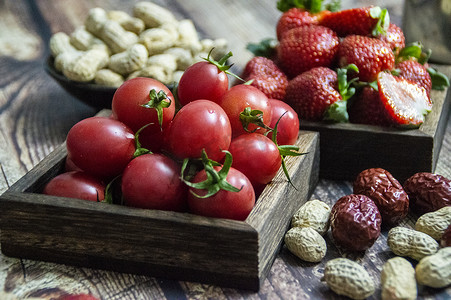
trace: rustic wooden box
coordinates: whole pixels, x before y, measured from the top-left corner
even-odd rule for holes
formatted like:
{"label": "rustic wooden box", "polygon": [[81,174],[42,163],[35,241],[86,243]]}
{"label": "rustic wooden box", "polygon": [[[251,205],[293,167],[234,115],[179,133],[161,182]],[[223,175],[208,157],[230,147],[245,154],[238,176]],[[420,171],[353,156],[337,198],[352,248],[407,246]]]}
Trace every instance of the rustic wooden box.
{"label": "rustic wooden box", "polygon": [[257,291],[268,273],[281,245],[292,215],[310,196],[318,181],[319,173],[319,139],[317,133],[301,131],[297,144],[306,155],[287,158],[287,166],[296,189],[289,185],[281,170],[259,197],[255,207],[245,221],[239,221],[201,217],[191,214],[139,209],[39,194],[46,182],[62,171],[66,155],[65,143],[58,148],[0,196],[0,209],[1,249],[4,255],[59,263],[190,281],[195,281]]}
{"label": "rustic wooden box", "polygon": [[[335,124],[301,121],[301,130],[315,131],[320,133],[320,177],[329,179],[354,180],[359,172],[365,169],[373,167],[380,167],[389,171],[401,182],[417,172],[423,171],[428,172],[434,172],[437,160],[448,119],[451,99],[447,88],[443,91],[432,90],[431,97],[434,104],[432,109],[419,129],[406,130],[376,126],[343,123]],[[450,78],[451,72],[451,66],[433,66]]]}

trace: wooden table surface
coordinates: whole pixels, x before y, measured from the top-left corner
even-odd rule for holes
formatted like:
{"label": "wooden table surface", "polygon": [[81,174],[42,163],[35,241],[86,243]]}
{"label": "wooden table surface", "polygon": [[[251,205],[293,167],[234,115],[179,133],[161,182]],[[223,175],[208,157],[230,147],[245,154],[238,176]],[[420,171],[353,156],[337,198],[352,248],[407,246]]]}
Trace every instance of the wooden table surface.
{"label": "wooden table surface", "polygon": [[[96,111],[68,94],[44,72],[43,63],[49,52],[48,42],[52,34],[59,31],[70,33],[83,22],[89,9],[98,6],[107,10],[116,9],[130,12],[135,1],[43,0],[2,0],[0,7],[0,194],[52,151],[55,147],[63,142],[69,129],[79,120],[94,115]],[[342,299],[330,291],[319,279],[323,273],[324,262],[317,264],[304,263],[282,248],[259,292],[255,293],[190,282],[181,282],[149,277],[53,264],[7,257],[0,254],[0,299],[23,299],[29,297],[56,299],[66,294],[91,294],[101,299],[304,299]],[[154,2],[171,8],[178,18],[191,18],[202,36],[217,38],[226,38],[234,55],[231,60],[235,64],[233,71],[238,72],[252,55],[244,48],[248,42],[257,42],[264,38],[275,36],[275,25],[280,15],[276,8],[276,0],[251,0],[247,1],[229,0],[190,0],[182,1],[172,0],[162,1]],[[382,262],[392,255],[386,247],[386,231],[363,257],[352,257],[361,261],[369,270],[378,284]],[[321,179],[312,196],[331,204],[342,196],[352,192],[351,182]],[[346,8],[373,4],[388,8],[392,22],[401,25],[404,1],[394,0],[376,1],[352,0],[342,2],[342,7]],[[438,173],[451,179],[451,123],[449,119],[436,169]],[[426,299],[444,299],[451,296],[451,288],[439,290],[420,288],[418,297]],[[329,256],[340,255],[327,236]],[[372,299],[380,299],[380,289],[378,289]]]}

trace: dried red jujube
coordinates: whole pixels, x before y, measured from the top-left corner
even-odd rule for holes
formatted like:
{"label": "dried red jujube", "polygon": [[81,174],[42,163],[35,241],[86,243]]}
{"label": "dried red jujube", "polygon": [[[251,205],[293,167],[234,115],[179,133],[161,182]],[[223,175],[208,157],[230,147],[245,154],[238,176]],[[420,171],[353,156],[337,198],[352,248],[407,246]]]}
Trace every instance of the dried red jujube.
{"label": "dried red jujube", "polygon": [[413,175],[404,182],[404,189],[409,196],[411,210],[421,215],[425,213],[434,211],[446,206],[451,205],[451,180],[441,175],[427,172],[420,172]]}
{"label": "dried red jujube", "polygon": [[381,231],[381,217],[378,209],[374,202],[368,197],[364,195],[354,194],[341,197],[333,206],[331,212],[331,228],[333,239],[337,246],[353,251],[364,251],[373,245],[379,236]]}
{"label": "dried red jujube", "polygon": [[378,208],[382,218],[383,225],[390,226],[390,227],[398,224],[408,214],[409,206],[409,197],[398,180],[393,177],[391,173],[384,169],[380,168],[371,168],[363,171],[357,176],[353,184],[353,190],[354,194],[362,194],[371,198]]}

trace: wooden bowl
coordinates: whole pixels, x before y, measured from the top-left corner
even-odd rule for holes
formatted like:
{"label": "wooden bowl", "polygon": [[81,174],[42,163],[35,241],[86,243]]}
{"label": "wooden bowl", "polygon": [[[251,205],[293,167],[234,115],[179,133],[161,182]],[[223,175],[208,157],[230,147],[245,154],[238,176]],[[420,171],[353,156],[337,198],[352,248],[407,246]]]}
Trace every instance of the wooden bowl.
{"label": "wooden bowl", "polygon": [[287,158],[286,162],[288,171],[296,189],[289,184],[281,170],[258,198],[255,206],[245,221],[241,221],[204,217],[186,213],[134,208],[125,206],[44,195],[40,193],[46,183],[63,170],[67,154],[65,143],[60,146],[0,196],[0,210],[2,214],[0,221],[0,242],[3,255],[130,273],[215,284],[223,286],[258,291],[266,277],[282,245],[284,234],[289,228],[292,215],[309,199],[318,182],[319,164],[319,138],[316,132],[301,131],[297,144],[305,155]]}
{"label": "wooden bowl", "polygon": [[44,66],[46,72],[66,91],[70,94],[86,104],[95,108],[100,109],[107,108],[111,108],[111,104],[113,96],[117,88],[113,87],[103,86],[92,83],[85,83],[73,81],[64,76],[62,73],[55,69],[54,64],[54,58],[50,56],[46,60]]}
{"label": "wooden bowl", "polygon": [[[110,109],[113,96],[117,88],[95,84],[91,82],[86,83],[73,81],[64,76],[62,73],[55,69],[54,64],[54,58],[50,55],[46,60],[44,66],[46,72],[67,92],[79,100],[92,107],[99,109]],[[170,91],[174,88],[174,84],[166,84]]]}

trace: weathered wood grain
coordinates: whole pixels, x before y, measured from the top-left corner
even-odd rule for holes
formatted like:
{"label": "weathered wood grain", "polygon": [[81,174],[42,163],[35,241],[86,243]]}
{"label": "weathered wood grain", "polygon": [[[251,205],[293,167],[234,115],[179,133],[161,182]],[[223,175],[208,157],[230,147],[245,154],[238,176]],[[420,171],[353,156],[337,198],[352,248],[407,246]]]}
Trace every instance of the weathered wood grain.
{"label": "weathered wood grain", "polygon": [[[288,172],[295,188],[290,187],[281,169],[273,181],[260,196],[248,219],[244,222],[195,216],[191,214],[137,209],[114,205],[49,196],[40,194],[46,183],[64,170],[67,153],[65,142],[0,196],[0,209],[3,213],[0,223],[2,233],[0,239],[2,253],[9,256],[138,274],[150,275],[159,277],[197,281],[257,291],[264,280],[280,247],[292,215],[309,198],[318,180],[318,154],[319,142],[317,133],[301,131],[297,144],[304,155],[287,159],[286,164]],[[102,115],[109,115],[110,111],[101,111]]]}
{"label": "weathered wood grain", "polygon": [[[64,141],[66,133],[74,123],[97,112],[69,95],[45,74],[42,65],[48,53],[47,44],[51,34],[58,31],[71,32],[86,15],[88,9],[97,6],[128,11],[135,1],[36,0],[0,0],[0,163],[2,171],[0,178],[0,194]],[[344,299],[335,295],[319,281],[324,267],[324,262],[317,264],[306,264],[299,261],[283,247],[258,293],[190,282],[181,282],[152,277],[68,266],[31,260],[10,258],[0,254],[0,299],[21,299],[38,296],[42,299],[54,299],[65,294],[90,293],[102,299],[310,299]],[[256,42],[265,37],[274,36],[274,25],[280,13],[275,10],[275,0],[254,1],[190,0],[186,1],[158,0],[157,3],[174,8],[177,16],[193,18],[201,33],[206,36],[227,38],[232,42],[234,71],[240,70],[250,55],[244,48],[247,42]],[[351,192],[350,182],[321,179],[312,196],[332,204],[340,197]],[[365,266],[369,267],[374,278],[378,280],[382,261],[390,256],[385,243],[385,238],[381,237],[364,258]],[[374,4],[389,8],[392,22],[401,25],[403,1],[391,0],[368,1],[364,0],[342,0],[343,7],[353,7]],[[451,177],[451,121],[448,120],[442,145],[435,172]],[[419,299],[446,299],[450,297],[450,288],[443,290],[428,289],[420,287]],[[330,242],[328,257],[348,255],[337,251]],[[370,299],[380,299],[379,291]]]}

